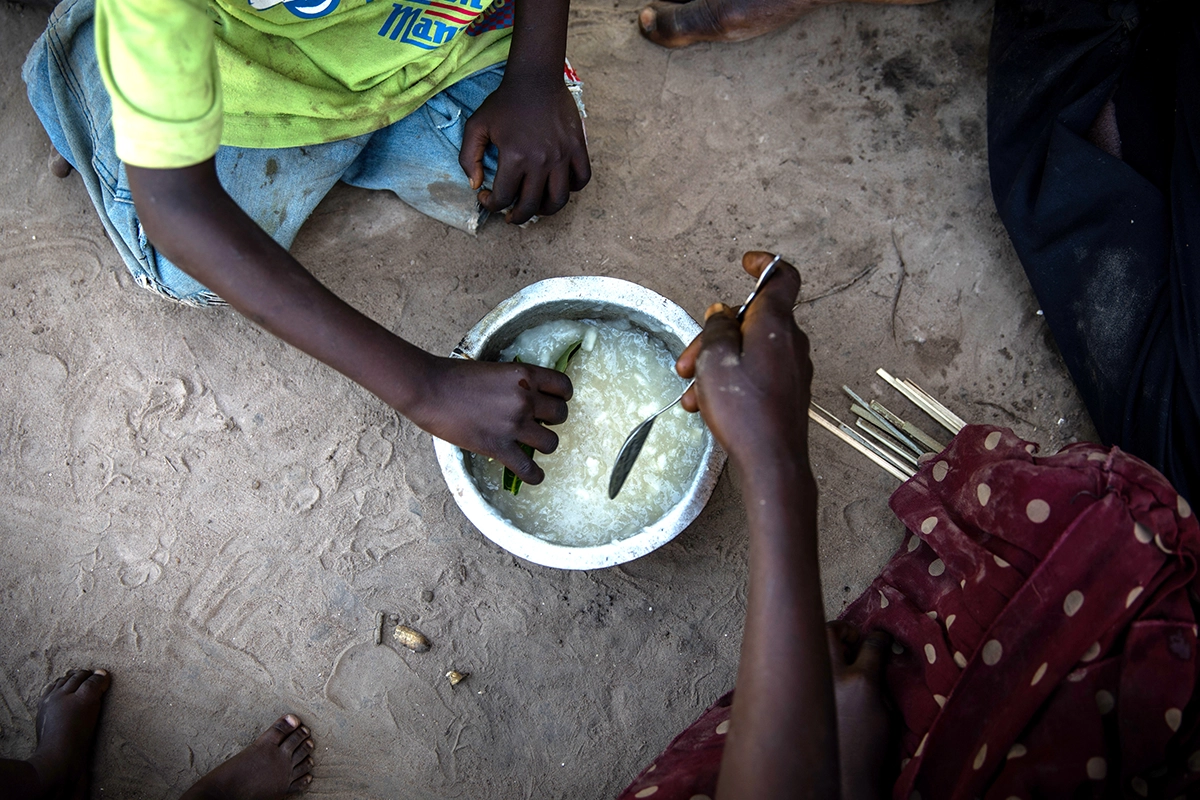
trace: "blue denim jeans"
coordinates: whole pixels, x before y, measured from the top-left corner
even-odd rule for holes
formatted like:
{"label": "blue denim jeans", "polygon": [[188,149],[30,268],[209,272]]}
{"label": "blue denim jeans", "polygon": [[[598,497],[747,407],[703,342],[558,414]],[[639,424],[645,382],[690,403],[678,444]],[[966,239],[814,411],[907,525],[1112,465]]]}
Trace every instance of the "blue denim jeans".
{"label": "blue denim jeans", "polygon": [[[337,181],[368,189],[389,189],[420,212],[472,234],[486,216],[457,161],[466,120],[501,82],[505,65],[499,64],[469,76],[430,99],[420,109],[386,128],[346,140],[295,148],[257,149],[221,146],[216,156],[216,170],[224,189],[240,207],[283,247],[289,248],[303,222]],[[46,29],[29,54],[22,70],[31,103],[58,152],[78,171],[112,241],[138,284],[181,303],[200,306],[221,303],[218,297],[157,252],[147,240],[135,210],[124,167],[115,151],[110,98],[102,81],[96,59],[93,28],[94,0],[69,0],[57,6]],[[484,161],[485,185],[491,186],[497,164],[497,149],[489,145]]]}

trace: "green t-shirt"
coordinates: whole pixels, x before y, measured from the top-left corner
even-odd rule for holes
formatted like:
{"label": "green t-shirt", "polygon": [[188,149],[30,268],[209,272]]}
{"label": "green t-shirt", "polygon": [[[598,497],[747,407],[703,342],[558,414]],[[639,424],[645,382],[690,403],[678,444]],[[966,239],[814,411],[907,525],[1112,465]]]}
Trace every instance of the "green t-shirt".
{"label": "green t-shirt", "polygon": [[378,130],[412,113],[431,97],[461,79],[507,58],[511,26],[504,26],[504,5],[513,0],[454,0],[393,0],[228,0],[97,0],[95,23],[97,54],[101,73],[112,99],[116,154],[127,163],[152,169],[190,166],[214,156],[219,144],[259,148],[294,147],[339,140]]}

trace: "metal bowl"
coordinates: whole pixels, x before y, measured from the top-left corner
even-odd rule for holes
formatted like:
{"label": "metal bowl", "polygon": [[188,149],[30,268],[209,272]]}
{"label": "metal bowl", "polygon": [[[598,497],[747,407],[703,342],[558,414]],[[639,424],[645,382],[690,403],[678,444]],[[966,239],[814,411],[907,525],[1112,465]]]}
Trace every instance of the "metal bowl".
{"label": "metal bowl", "polygon": [[[543,323],[559,319],[626,320],[660,339],[676,358],[702,329],[679,305],[640,285],[614,278],[587,276],[556,278],[535,283],[499,304],[468,332],[451,355],[478,360],[497,360],[501,351],[523,331]],[[522,531],[502,516],[481,494],[463,450],[435,437],[433,446],[445,480],[462,512],[488,539],[516,556],[541,565],[563,569],[596,569],[624,563],[645,555],[672,540],[696,518],[710,498],[725,462],[726,455],[706,428],[704,450],[692,478],[680,501],[658,520],[621,541],[590,547],[570,547],[553,544]]]}

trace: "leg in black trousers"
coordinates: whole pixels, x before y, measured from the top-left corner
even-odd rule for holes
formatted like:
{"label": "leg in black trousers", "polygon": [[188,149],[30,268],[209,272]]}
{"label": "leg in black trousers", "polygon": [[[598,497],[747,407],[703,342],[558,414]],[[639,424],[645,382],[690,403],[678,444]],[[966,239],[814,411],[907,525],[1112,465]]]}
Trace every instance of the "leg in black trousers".
{"label": "leg in black trousers", "polygon": [[1200,501],[1200,49],[1200,9],[1194,3],[1087,0],[997,0],[989,64],[988,107],[989,162],[994,199],[1066,363],[1103,440],[1153,463],[1191,501]]}

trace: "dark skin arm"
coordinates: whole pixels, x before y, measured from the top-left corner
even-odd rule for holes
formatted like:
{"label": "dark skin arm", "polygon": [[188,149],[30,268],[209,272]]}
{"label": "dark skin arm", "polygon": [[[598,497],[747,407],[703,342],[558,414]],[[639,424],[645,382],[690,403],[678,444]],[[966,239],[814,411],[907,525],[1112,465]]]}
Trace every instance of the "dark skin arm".
{"label": "dark skin arm", "polygon": [[[781,261],[778,274],[769,281],[739,327],[734,311],[720,304],[709,309],[703,335],[682,354],[677,367],[682,377],[698,377],[696,389],[684,398],[684,407],[699,411],[728,454],[742,488],[749,521],[750,564],[748,607],[731,722],[719,776],[717,799],[839,798],[840,794],[838,735],[830,655],[825,625],[817,555],[816,488],[807,456],[807,416],[812,372],[807,339],[792,320],[792,308],[801,284],[796,269]],[[748,253],[742,261],[746,271],[756,278],[772,258],[768,253]]]}
{"label": "dark skin arm", "polygon": [[506,219],[513,224],[525,223],[534,215],[552,215],[566,204],[572,191],[579,191],[590,181],[590,166],[582,122],[574,101],[563,80],[569,0],[516,0],[512,42],[504,77],[498,89],[484,101],[467,122],[459,161],[473,188],[480,189],[484,179],[482,160],[488,142],[496,144],[499,154],[497,173],[491,190],[480,190],[479,201],[492,213],[511,207]]}
{"label": "dark skin arm", "polygon": [[136,209],[149,239],[170,260],[261,327],[359,383],[428,432],[467,449],[500,460],[527,483],[540,483],[545,474],[517,444],[525,443],[546,454],[556,448],[558,436],[538,423],[558,424],[565,420],[572,387],[565,375],[530,365],[483,363],[436,357],[408,343],[338,299],[256,225],[222,189],[212,160],[183,169],[148,169],[125,165]]}

